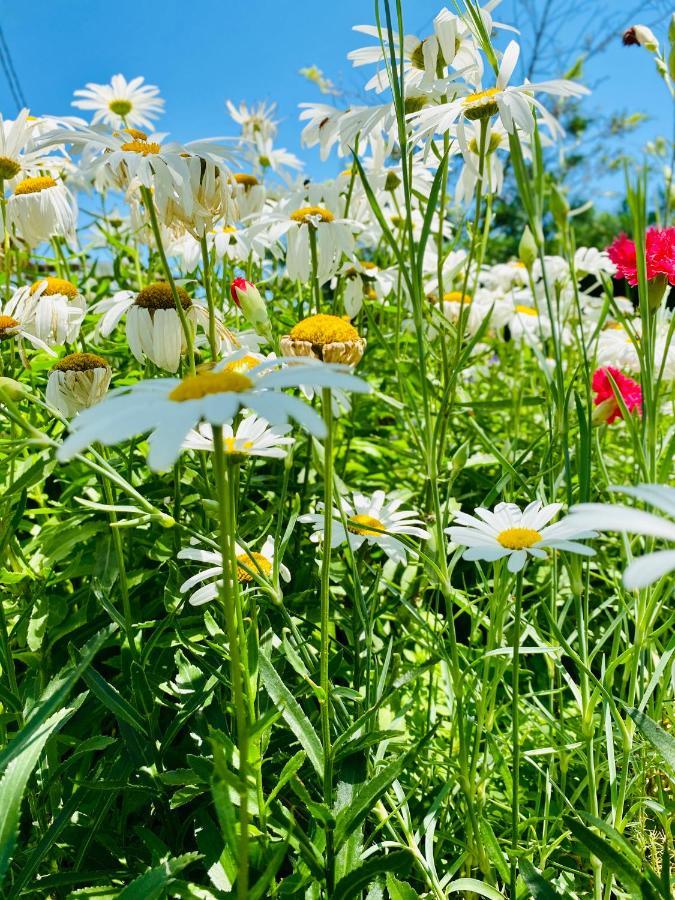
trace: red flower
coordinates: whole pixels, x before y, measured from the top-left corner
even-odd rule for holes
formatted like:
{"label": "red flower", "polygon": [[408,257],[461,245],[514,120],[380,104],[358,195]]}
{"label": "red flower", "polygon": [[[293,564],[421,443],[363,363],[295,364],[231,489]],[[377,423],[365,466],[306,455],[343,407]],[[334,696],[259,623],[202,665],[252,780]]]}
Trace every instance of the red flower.
{"label": "red flower", "polygon": [[[632,379],[624,375],[617,369],[613,367],[602,367],[595,371],[592,378],[592,388],[595,393],[594,404],[598,408],[594,417],[595,421],[610,424],[618,418],[623,418],[622,408],[617,401],[615,390],[619,393],[627,410],[631,412],[636,409],[641,416],[642,412],[642,393],[641,386]],[[614,382],[615,388],[610,379],[610,375]]]}
{"label": "red flower", "polygon": [[231,282],[230,291],[233,302],[239,307],[241,307],[241,303],[238,291],[245,293],[250,288],[254,286],[252,284],[242,277],[237,277]]}
{"label": "red flower", "polygon": [[[653,227],[647,230],[645,237],[645,250],[647,274],[648,281],[652,281],[660,275],[664,276],[671,285],[675,285],[675,227],[661,229]],[[638,282],[635,242],[622,233],[615,240],[608,249],[608,255],[617,268],[616,276],[627,280],[630,285],[635,286]]]}

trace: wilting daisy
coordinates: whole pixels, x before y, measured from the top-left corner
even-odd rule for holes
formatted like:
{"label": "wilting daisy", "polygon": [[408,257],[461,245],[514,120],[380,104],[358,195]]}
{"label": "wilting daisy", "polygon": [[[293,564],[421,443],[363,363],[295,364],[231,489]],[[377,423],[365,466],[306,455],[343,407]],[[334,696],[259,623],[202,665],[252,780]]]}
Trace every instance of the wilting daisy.
{"label": "wilting daisy", "polygon": [[74,197],[65,185],[50,176],[43,175],[23,179],[17,183],[7,203],[8,221],[21,239],[32,248],[53,237],[65,237],[70,243],[74,243],[78,212],[77,204]]}
{"label": "wilting daisy", "polygon": [[186,435],[204,421],[217,426],[231,421],[243,407],[264,418],[272,425],[282,425],[292,418],[313,435],[325,437],[325,425],[318,413],[297,397],[283,393],[283,389],[306,384],[365,393],[369,391],[368,384],[340,367],[309,360],[282,369],[278,368],[285,360],[269,360],[244,373],[224,370],[204,371],[181,379],[169,378],[146,380],[111,391],[102,402],[78,415],[71,424],[71,433],[58,451],[59,460],[67,460],[97,441],[109,446],[127,440],[137,434],[153,432],[147,461],[154,470],[167,470],[178,458]]}
{"label": "wilting daisy", "polygon": [[[245,459],[249,457],[284,458],[287,454],[287,447],[293,443],[294,438],[287,436],[291,429],[291,425],[280,425],[270,426],[267,421],[253,414],[245,415],[236,426],[226,423],[222,426],[224,450],[229,458]],[[214,448],[212,426],[205,421],[187,435],[183,443],[183,449],[202,450],[212,452]]]}
{"label": "wilting daisy", "polygon": [[[165,371],[177,372],[182,354],[187,350],[185,336],[170,286],[167,282],[155,282],[145,287],[137,294],[131,291],[119,291],[111,298],[101,301],[91,309],[104,314],[97,327],[97,333],[105,337],[109,335],[126,312],[126,335],[131,352],[142,365],[146,358]],[[182,287],[177,285],[176,289],[187,320],[195,332],[198,324],[206,331],[209,325],[208,308],[193,300]],[[226,333],[221,321],[216,319],[217,336],[222,339]]]}
{"label": "wilting daisy", "polygon": [[6,305],[5,313],[18,319],[25,328],[50,347],[73,342],[77,337],[87,309],[85,300],[75,284],[65,279],[49,276],[17,290]]}
{"label": "wilting daisy", "polygon": [[81,411],[94,405],[102,399],[109,387],[112,372],[110,367],[102,357],[91,353],[75,353],[66,356],[53,365],[49,375],[46,391],[46,400],[53,407],[69,418]]}
{"label": "wilting daisy", "polygon": [[153,85],[145,85],[143,77],[137,77],[128,82],[122,74],[112,76],[110,84],[88,83],[84,89],[79,89],[74,92],[75,97],[82,98],[73,101],[72,105],[80,109],[94,111],[92,125],[101,122],[114,128],[125,126],[139,128],[151,128],[153,120],[159,117],[163,110],[164,102],[159,95],[159,88]]}
{"label": "wilting daisy", "polygon": [[[347,541],[352,549],[356,550],[364,543],[380,547],[393,562],[405,562],[407,548],[395,535],[405,535],[425,539],[430,536],[415,510],[400,510],[403,500],[386,494],[383,490],[377,490],[370,496],[354,492],[350,500],[340,499],[347,525],[345,531],[339,509],[333,509],[331,541],[332,549]],[[324,508],[323,503],[317,503],[317,512],[300,516],[298,521],[311,524],[314,529],[310,539],[314,544],[323,540]]]}
{"label": "wilting daisy", "polygon": [[322,314],[318,314],[302,320],[293,327],[288,335],[283,336],[280,343],[282,351],[289,356],[300,357],[310,357],[333,363],[342,363],[354,366],[361,360],[366,346],[366,340],[360,337],[356,329],[348,322],[336,316]]}
{"label": "wilting daisy", "polygon": [[[659,484],[641,484],[635,487],[616,487],[610,489],[631,496],[648,504],[665,513],[669,519],[641,510],[622,505],[591,503],[583,504],[573,507],[568,518],[580,528],[600,531],[619,532],[658,538],[675,543],[675,520],[675,498],[675,488]],[[624,585],[630,589],[640,589],[648,586],[675,569],[675,548],[651,552],[635,559],[625,571],[623,577]]]}
{"label": "wilting daisy", "polygon": [[533,110],[539,113],[542,121],[554,136],[562,134],[562,129],[557,121],[534,95],[537,92],[555,96],[574,97],[590,93],[587,88],[569,80],[559,79],[536,83],[527,82],[518,86],[510,86],[509,82],[518,61],[520,49],[516,41],[511,41],[505,50],[494,87],[479,90],[473,93],[468,93],[449,102],[426,108],[409,116],[417,140],[425,139],[436,133],[444,133],[463,118],[470,121],[487,120],[498,114],[506,132],[513,133],[516,126],[530,136],[535,131],[535,118]]}
{"label": "wilting daisy", "polygon": [[[208,550],[195,546],[181,550],[178,554],[178,559],[189,559],[208,566],[189,578],[180,587],[180,593],[187,593],[197,585],[202,585],[189,596],[189,603],[193,606],[199,606],[216,599],[222,587],[222,554],[217,550]],[[242,586],[246,586],[259,579],[268,580],[271,576],[273,570],[275,549],[271,534],[266,539],[259,551],[246,550],[235,542],[235,551],[237,562],[237,579]],[[284,581],[290,581],[290,572],[286,566],[279,564],[279,574]]]}
{"label": "wilting daisy", "polygon": [[457,513],[454,520],[457,524],[445,529],[453,543],[467,548],[462,555],[463,559],[474,561],[481,560],[491,562],[508,557],[507,569],[511,572],[517,572],[523,569],[530,556],[541,559],[546,558],[546,549],[562,550],[587,556],[594,555],[594,551],[577,540],[596,536],[594,531],[578,523],[569,515],[550,525],[546,524],[561,510],[561,503],[542,505],[541,501],[533,501],[523,511],[514,503],[500,503],[491,511],[480,507],[475,509],[476,517],[462,512]]}

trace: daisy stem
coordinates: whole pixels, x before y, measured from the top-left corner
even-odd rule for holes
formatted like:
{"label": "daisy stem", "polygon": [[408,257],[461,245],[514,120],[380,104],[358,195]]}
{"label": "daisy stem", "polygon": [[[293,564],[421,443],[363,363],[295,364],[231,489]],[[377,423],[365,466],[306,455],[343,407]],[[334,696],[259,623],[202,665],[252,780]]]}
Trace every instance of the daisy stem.
{"label": "daisy stem", "polygon": [[318,276],[318,260],[316,236],[316,227],[310,224],[308,228],[309,241],[311,258],[312,274],[312,286],[314,297],[316,313],[320,314],[321,298],[321,293]]}
{"label": "daisy stem", "polygon": [[174,278],[170,268],[163,244],[153,197],[149,189],[142,185],[141,194],[149,216],[153,233],[162,264],[163,270],[170,287],[172,295],[183,331],[186,344],[189,370],[191,375],[196,372],[195,363],[192,331],[178,294]]}
{"label": "daisy stem", "polygon": [[203,278],[208,308],[209,322],[208,338],[212,359],[215,361],[218,355],[218,345],[216,329],[216,318],[212,287],[210,266],[209,251],[205,233],[200,240],[203,268]]}
{"label": "daisy stem", "polygon": [[235,473],[227,468],[224,448],[223,429],[221,425],[212,425],[214,447],[213,460],[219,511],[219,538],[223,569],[221,600],[225,622],[229,648],[232,689],[237,731],[239,762],[239,793],[240,803],[239,816],[240,826],[238,862],[237,893],[239,900],[244,900],[248,895],[249,857],[248,774],[248,748],[249,744],[248,725],[236,610],[238,585],[235,543],[235,512],[234,505]]}
{"label": "daisy stem", "polygon": [[512,851],[510,867],[510,897],[517,898],[516,889],[518,865],[517,856],[519,841],[519,777],[520,755],[519,728],[519,681],[521,620],[523,575],[522,568],[517,574],[515,592],[515,605],[512,648],[513,652],[512,662],[512,810],[511,847]]}
{"label": "daisy stem", "polygon": [[[322,392],[322,410],[326,428],[326,437],[324,443],[324,538],[321,574],[321,613],[320,684],[322,693],[321,706],[321,726],[324,757],[324,802],[328,808],[332,810],[332,764],[330,727],[331,705],[330,698],[329,663],[330,570],[332,534],[333,491],[333,431],[331,390],[325,387]],[[331,828],[326,826],[326,881],[327,897],[332,895],[334,884],[334,859],[333,834]]]}

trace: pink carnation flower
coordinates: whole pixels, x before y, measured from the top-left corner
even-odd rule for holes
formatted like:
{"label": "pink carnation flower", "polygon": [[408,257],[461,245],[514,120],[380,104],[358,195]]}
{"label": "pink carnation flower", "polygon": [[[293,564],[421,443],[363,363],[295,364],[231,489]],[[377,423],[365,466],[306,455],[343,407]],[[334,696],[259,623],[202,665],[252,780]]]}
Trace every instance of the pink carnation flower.
{"label": "pink carnation flower", "polygon": [[[660,275],[664,275],[670,285],[675,285],[675,227],[661,229],[653,227],[647,230],[645,237],[645,250],[647,274],[647,280],[651,281]],[[625,278],[631,286],[637,285],[638,280],[635,242],[622,233],[615,240],[608,249],[608,255],[617,268],[616,277]]]}
{"label": "pink carnation flower", "polygon": [[620,370],[613,367],[602,367],[595,371],[592,378],[592,388],[595,393],[594,404],[597,408],[594,418],[595,422],[605,422],[609,425],[618,418],[623,418],[622,408],[617,401],[615,390],[609,376],[611,376],[627,410],[631,412],[636,409],[641,416],[642,412],[642,390],[640,385],[632,379],[622,374]]}

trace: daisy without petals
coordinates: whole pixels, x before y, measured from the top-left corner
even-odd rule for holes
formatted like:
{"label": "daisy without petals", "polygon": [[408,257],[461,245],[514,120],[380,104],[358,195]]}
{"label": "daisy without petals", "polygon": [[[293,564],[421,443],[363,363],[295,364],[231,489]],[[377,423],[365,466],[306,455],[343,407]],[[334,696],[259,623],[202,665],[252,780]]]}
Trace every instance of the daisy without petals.
{"label": "daisy without petals", "polygon": [[[396,534],[427,539],[430,535],[414,510],[400,510],[403,499],[388,497],[383,490],[377,490],[370,496],[358,493],[353,493],[351,502],[346,499],[342,499],[342,507],[348,528],[345,530],[339,510],[334,508],[331,539],[332,549],[347,541],[353,550],[357,550],[364,543],[380,547],[393,562],[405,562],[407,557],[405,544],[398,540]],[[314,529],[310,539],[314,544],[322,540],[324,520],[323,504],[318,503],[317,512],[299,516],[299,522],[311,523]]]}
{"label": "daisy without petals", "polygon": [[[187,559],[206,564],[205,568],[185,581],[180,588],[180,593],[186,593],[198,585],[202,585],[189,596],[189,603],[194,606],[202,605],[216,599],[221,590],[223,569],[222,564],[222,554],[216,550],[207,550],[194,546],[181,550],[178,554],[178,559]],[[242,586],[246,586],[257,579],[269,579],[273,570],[275,549],[273,538],[269,535],[259,551],[247,551],[235,542],[235,551],[237,562],[237,579]],[[286,566],[279,565],[279,574],[285,582],[290,581],[290,572]]]}
{"label": "daisy without petals", "polygon": [[[572,508],[569,518],[583,528],[590,528],[600,531],[613,531],[658,538],[675,543],[675,488],[659,484],[641,484],[634,487],[617,487],[612,490],[629,495],[648,504],[665,513],[669,518],[659,516],[653,513],[621,505],[592,503],[582,504]],[[675,570],[675,548],[651,552],[635,559],[624,572],[623,583],[629,589],[640,589],[648,586]]]}
{"label": "daisy without petals", "polygon": [[447,528],[446,532],[454,543],[467,548],[462,555],[464,560],[494,562],[508,556],[507,569],[514,574],[524,568],[530,556],[541,559],[546,558],[546,549],[562,550],[588,556],[595,554],[592,549],[580,543],[575,539],[595,537],[595,533],[568,516],[551,525],[546,524],[561,510],[561,504],[542,505],[541,501],[533,501],[523,511],[516,504],[501,502],[492,511],[482,508],[475,508],[475,516],[460,512],[455,517],[456,524]]}
{"label": "daisy without petals", "polygon": [[76,90],[73,95],[79,99],[72,101],[73,106],[80,109],[94,111],[92,125],[101,122],[114,128],[125,126],[145,128],[152,128],[152,120],[156,119],[163,112],[164,100],[159,97],[159,90],[156,86],[144,84],[144,78],[139,76],[128,82],[122,74],[113,75],[110,84],[88,83],[85,88]]}
{"label": "daisy without petals", "polygon": [[148,460],[151,468],[159,471],[169,469],[179,456],[185,437],[203,421],[218,427],[232,420],[243,407],[264,418],[272,425],[282,425],[292,418],[313,435],[324,438],[326,432],[324,422],[317,412],[297,397],[283,393],[283,389],[305,384],[364,393],[369,391],[369,385],[343,368],[308,360],[282,369],[278,368],[286,359],[266,361],[244,373],[225,370],[204,371],[181,379],[165,378],[143,381],[111,391],[102,402],[83,412],[72,421],[70,434],[58,451],[59,460],[67,460],[97,441],[109,446],[125,441],[138,434],[152,432]]}
{"label": "daisy without petals", "polygon": [[595,408],[593,418],[593,422],[612,424],[616,419],[623,418],[623,410],[617,399],[617,394],[620,396],[628,412],[636,410],[638,415],[642,415],[642,390],[640,385],[617,369],[609,366],[595,370],[592,379],[592,388],[595,393],[593,400]]}
{"label": "daisy without petals", "polygon": [[366,345],[365,339],[360,337],[356,329],[348,322],[338,317],[324,314],[318,314],[302,320],[294,326],[289,335],[282,336],[280,344],[283,353],[289,356],[302,357],[310,357],[333,363],[341,363],[355,366],[362,358]]}

